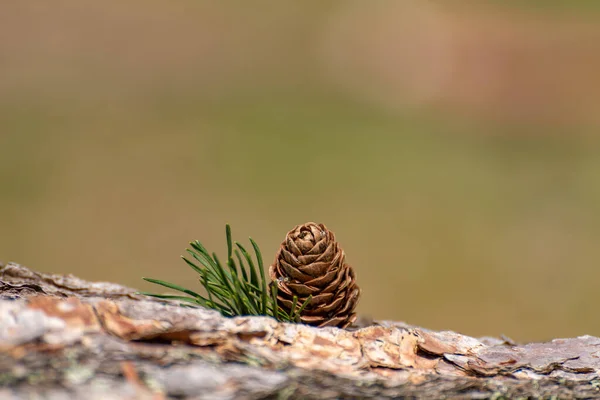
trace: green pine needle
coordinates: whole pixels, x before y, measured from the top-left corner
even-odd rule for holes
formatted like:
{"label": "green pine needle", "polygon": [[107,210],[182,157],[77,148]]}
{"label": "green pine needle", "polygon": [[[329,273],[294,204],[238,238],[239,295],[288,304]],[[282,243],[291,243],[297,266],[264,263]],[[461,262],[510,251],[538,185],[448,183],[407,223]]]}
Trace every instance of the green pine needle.
{"label": "green pine needle", "polygon": [[[259,248],[255,241],[249,239],[254,251],[255,262],[252,256],[240,243],[232,241],[231,227],[226,224],[227,259],[225,264],[221,263],[216,254],[210,253],[198,240],[190,243],[191,249],[185,249],[191,258],[182,257],[185,263],[200,275],[200,282],[207,293],[206,297],[178,285],[160,280],[148,278],[142,278],[149,282],[186,294],[187,296],[164,294],[157,294],[142,292],[140,294],[162,299],[182,301],[181,306],[192,306],[197,305],[217,310],[226,317],[249,315],[264,315],[273,317],[280,321],[289,322],[300,322],[300,316],[305,307],[311,302],[311,295],[297,308],[298,299],[294,296],[291,314],[279,307],[277,301],[277,284],[273,281],[269,285],[266,278],[262,256]],[[268,292],[267,285],[271,290],[271,296]]]}

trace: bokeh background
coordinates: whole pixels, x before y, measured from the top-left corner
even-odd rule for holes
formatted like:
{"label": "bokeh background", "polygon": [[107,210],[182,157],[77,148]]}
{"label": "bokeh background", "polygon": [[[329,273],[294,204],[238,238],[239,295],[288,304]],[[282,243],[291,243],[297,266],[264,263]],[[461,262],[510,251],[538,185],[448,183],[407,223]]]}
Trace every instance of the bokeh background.
{"label": "bokeh background", "polygon": [[225,249],[224,224],[231,223],[237,241],[254,237],[269,263],[288,230],[305,221],[323,222],[335,232],[357,274],[363,293],[359,313],[378,319],[396,319],[434,329],[451,329],[472,335],[506,335],[521,341],[600,333],[597,311],[600,300],[600,7],[596,1],[412,1],[240,2],[83,0],[5,2],[0,17],[0,260],[18,262],[40,271],[76,274],[86,279],[114,281],[147,290],[155,288],[140,281],[144,275],[199,287],[194,274],[179,258],[190,240],[198,239],[222,255]]}

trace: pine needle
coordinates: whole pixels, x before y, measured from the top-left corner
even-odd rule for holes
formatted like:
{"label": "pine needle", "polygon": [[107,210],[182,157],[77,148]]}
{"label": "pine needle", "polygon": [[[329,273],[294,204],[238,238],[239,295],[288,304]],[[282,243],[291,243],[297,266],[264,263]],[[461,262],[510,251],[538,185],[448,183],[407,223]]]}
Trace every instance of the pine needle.
{"label": "pine needle", "polygon": [[[301,312],[310,301],[310,296],[297,310],[296,306],[298,300],[294,297],[294,306],[289,314],[279,307],[277,301],[277,283],[268,284],[262,257],[259,247],[255,241],[249,239],[254,252],[253,256],[239,243],[232,240],[231,226],[226,225],[227,260],[225,264],[221,263],[215,253],[210,253],[198,240],[190,243],[191,248],[185,250],[191,258],[182,257],[185,263],[201,276],[199,281],[207,293],[206,297],[178,285],[157,279],[143,278],[145,280],[163,287],[183,293],[189,296],[167,294],[139,293],[149,296],[162,299],[184,301],[183,305],[190,305],[194,304],[217,310],[224,316],[261,315],[270,316],[280,321],[287,322],[299,322]],[[267,289],[268,285],[271,289],[270,297]]]}

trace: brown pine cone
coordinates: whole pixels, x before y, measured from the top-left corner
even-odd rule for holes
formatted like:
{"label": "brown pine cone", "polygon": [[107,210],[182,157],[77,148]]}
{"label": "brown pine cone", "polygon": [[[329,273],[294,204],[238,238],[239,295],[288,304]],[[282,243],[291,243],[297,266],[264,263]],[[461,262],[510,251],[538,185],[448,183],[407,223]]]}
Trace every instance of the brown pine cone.
{"label": "brown pine cone", "polygon": [[311,222],[297,226],[288,233],[277,254],[274,263],[269,270],[271,279],[277,283],[278,289],[277,301],[280,307],[289,313],[293,305],[293,295],[297,296],[298,300],[296,308],[301,306],[309,295],[313,296],[310,302],[302,312],[300,318],[302,323],[321,327],[328,326],[347,327],[355,321],[356,317],[355,309],[360,295],[360,290],[356,283],[356,278],[352,267],[345,263],[345,254],[336,241],[333,232],[329,231],[324,225]]}

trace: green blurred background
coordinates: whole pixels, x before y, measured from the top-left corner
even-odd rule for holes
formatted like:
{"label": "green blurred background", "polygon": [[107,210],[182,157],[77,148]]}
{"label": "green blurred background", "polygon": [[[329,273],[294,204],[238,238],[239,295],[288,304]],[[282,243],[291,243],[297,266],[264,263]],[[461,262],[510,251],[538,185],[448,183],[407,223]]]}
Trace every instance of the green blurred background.
{"label": "green blurred background", "polygon": [[75,274],[87,279],[114,281],[143,289],[158,289],[141,281],[142,276],[161,278],[198,288],[195,275],[178,257],[194,238],[223,255],[225,222],[232,225],[235,238],[243,242],[253,236],[269,263],[288,230],[305,221],[323,222],[335,232],[357,274],[363,293],[359,313],[379,319],[396,319],[434,329],[451,329],[472,335],[507,335],[521,341],[587,334],[600,335],[600,321],[597,317],[600,246],[600,9],[597,2],[514,2],[489,1],[435,2],[282,2],[116,1],[59,0],[7,2],[0,15],[0,260],[18,262],[40,271]]}

